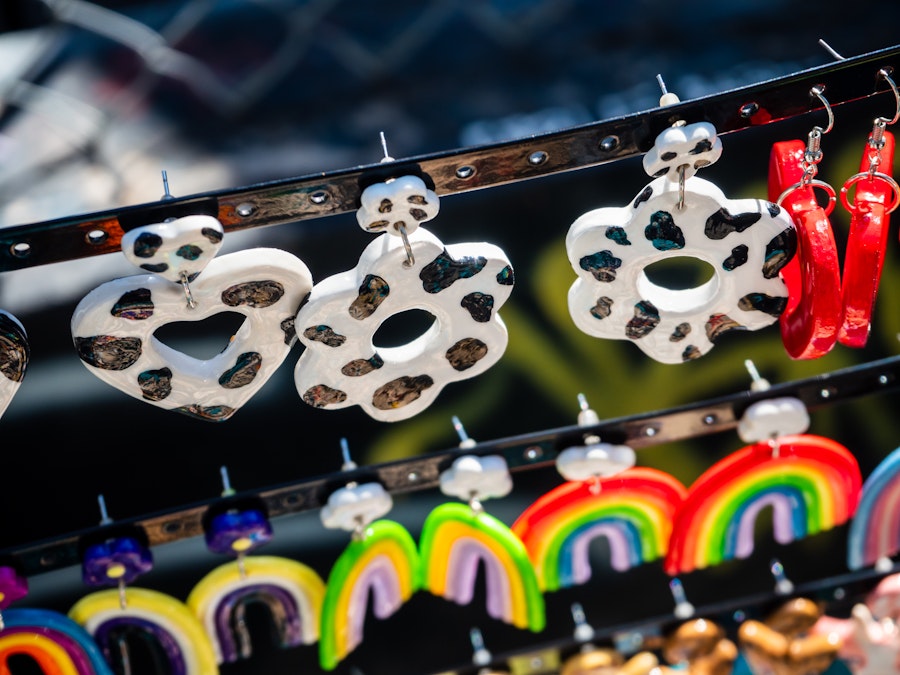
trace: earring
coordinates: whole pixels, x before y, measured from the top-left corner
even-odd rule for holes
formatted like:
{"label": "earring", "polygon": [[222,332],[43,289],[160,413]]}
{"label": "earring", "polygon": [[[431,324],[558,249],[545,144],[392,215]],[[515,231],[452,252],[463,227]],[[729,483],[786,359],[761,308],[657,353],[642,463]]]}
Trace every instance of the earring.
{"label": "earring", "polygon": [[[776,322],[787,302],[787,290],[778,273],[795,252],[796,238],[788,215],[777,205],[758,199],[728,200],[716,185],[694,176],[698,169],[718,161],[723,147],[712,124],[702,122],[672,126],[657,136],[653,148],[644,156],[643,167],[654,180],[641,190],[629,206],[590,210],[575,220],[567,233],[566,244],[569,260],[578,277],[568,291],[568,307],[574,323],[581,331],[599,338],[630,340],[649,356],[661,363],[674,364],[696,359],[709,352],[723,334],[738,330],[758,330]],[[676,258],[693,260],[711,266],[713,277],[698,287],[678,290],[656,284],[645,273],[652,263]]]}
{"label": "earring", "polygon": [[[567,481],[541,497],[524,511],[512,525],[512,531],[524,543],[536,572],[539,585],[543,591],[552,591],[588,582],[591,575],[589,551],[591,541],[602,536],[609,542],[611,567],[620,572],[665,556],[674,515],[688,492],[678,480],[666,473],[647,467],[634,467],[635,453],[629,446],[601,442],[597,435],[585,434],[585,445],[567,448],[560,453],[556,461],[556,468]],[[578,395],[582,408],[577,419],[581,427],[600,422],[595,412],[588,408],[584,396]]]}
{"label": "earring", "polygon": [[[808,413],[801,400],[791,397],[780,397],[753,402],[742,415],[738,427],[738,435],[748,445],[713,465],[694,481],[675,516],[664,569],[671,575],[688,572],[737,558],[747,558],[753,552],[755,519],[762,509],[771,505],[774,539],[783,545],[848,522],[857,507],[862,482],[858,462],[848,449],[833,440],[805,433],[809,425]],[[767,388],[768,383],[759,379],[756,390]]]}
{"label": "earring", "polygon": [[[900,94],[888,76],[883,74],[891,83],[897,99],[897,113],[892,121],[882,117],[875,119],[864,151],[859,172],[845,182],[840,192],[842,204],[851,215],[842,279],[842,322],[837,339],[846,346],[860,348],[865,347],[871,328],[871,322],[886,251],[889,229],[889,215],[900,203],[900,187],[891,176],[895,143],[894,136],[886,129],[887,123],[894,123],[900,116]],[[854,202],[850,204],[848,193],[852,186],[856,187]]]}
{"label": "earring", "polygon": [[859,503],[849,527],[847,549],[847,564],[849,569],[856,570],[872,565],[878,571],[887,572],[893,568],[892,556],[900,551],[900,525],[897,505],[900,498],[900,447],[885,456],[863,483]]}
{"label": "earring", "polygon": [[[388,619],[419,589],[419,555],[414,540],[404,527],[396,522],[382,518],[393,506],[392,498],[379,482],[359,483],[352,481],[330,495],[320,514],[323,525],[330,529],[340,529],[353,532],[351,541],[335,562],[328,576],[323,603],[320,633],[320,666],[326,670],[332,670],[361,643],[370,592],[373,600],[372,610],[378,619]],[[342,439],[344,459],[343,470],[350,471],[358,468],[349,458],[346,441]]]}
{"label": "earring", "polygon": [[109,518],[101,495],[99,499],[104,533],[82,542],[82,579],[88,585],[94,587],[116,587],[93,592],[77,601],[69,611],[69,617],[85,629],[98,645],[109,665],[118,672],[132,672],[126,639],[137,638],[151,650],[156,660],[169,672],[178,672],[187,675],[215,675],[219,673],[214,650],[201,624],[186,605],[172,596],[154,590],[128,586],[134,579],[152,569],[152,555],[145,542],[143,532],[115,526]]}
{"label": "earring", "polygon": [[186,603],[203,626],[215,651],[217,663],[232,663],[252,656],[251,638],[244,619],[250,604],[266,607],[273,636],[277,636],[279,647],[286,648],[311,644],[318,640],[322,601],[326,586],[314,569],[282,556],[247,555],[271,540],[273,532],[263,505],[255,500],[243,500],[234,496],[226,470],[222,466],[223,502],[204,515],[205,541],[208,549],[215,553],[235,556],[235,560],[217,567],[202,578],[190,592]]}
{"label": "earring", "polygon": [[[192,215],[137,227],[122,237],[122,249],[127,259],[149,273],[112,280],[93,290],[77,305],[70,324],[77,354],[91,373],[136,399],[201,420],[226,421],[264,385],[285,359],[295,340],[293,317],[312,287],[312,277],[306,265],[293,255],[277,249],[261,248],[240,251],[216,258],[223,236],[222,224],[210,215]],[[219,353],[205,361],[168,347],[153,334],[163,325],[180,321],[200,321],[225,311],[244,315],[244,322]]]}
{"label": "earring", "polygon": [[499,455],[485,456],[461,455],[440,476],[440,489],[444,494],[466,500],[469,504],[447,503],[434,507],[425,520],[419,541],[422,587],[433,594],[462,605],[468,605],[473,599],[479,564],[484,562],[488,615],[518,628],[539,632],[543,630],[546,622],[544,601],[535,572],[523,543],[506,524],[485,512],[481,504],[484,499],[506,496],[513,488],[506,461]]}
{"label": "earring", "polygon": [[[821,87],[814,87],[810,92],[825,104],[829,121],[826,129],[816,126],[809,132],[806,145],[800,139],[774,143],[770,156],[768,183],[769,198],[785,208],[792,218],[797,234],[797,255],[782,269],[781,275],[788,287],[788,304],[780,318],[782,340],[789,357],[796,359],[813,359],[828,353],[836,343],[841,321],[841,282],[837,248],[828,215],[834,210],[835,192],[829,184],[815,178],[822,157],[821,140],[833,127],[833,114]],[[824,208],[817,202],[814,190],[817,186],[826,193],[828,200]]]}
{"label": "earring", "polygon": [[[410,418],[429,406],[446,384],[479,375],[500,360],[508,341],[507,328],[497,312],[510,295],[514,281],[513,268],[503,251],[489,243],[466,243],[447,246],[419,225],[437,216],[439,205],[437,196],[418,176],[405,176],[368,186],[363,192],[356,220],[366,232],[384,232],[365,248],[356,268],[318,282],[296,318],[298,338],[306,347],[295,367],[295,384],[302,399],[310,406],[334,410],[356,404],[374,419],[388,422]],[[414,309],[429,311],[435,320],[424,334],[406,344],[388,348],[376,347],[372,339],[378,327],[390,317]]]}
{"label": "earring", "polygon": [[14,396],[17,392],[25,375],[30,357],[30,345],[24,328],[17,318],[8,312],[0,311],[0,376],[0,417],[4,414]]}
{"label": "earring", "polygon": [[77,675],[113,675],[102,653],[92,638],[83,628],[63,614],[51,610],[24,608],[6,609],[12,604],[26,596],[28,591],[28,580],[14,567],[9,565],[0,565],[0,609],[3,613],[0,623],[0,671],[8,673],[12,672],[9,661],[13,657],[28,656],[46,673],[57,673]]}

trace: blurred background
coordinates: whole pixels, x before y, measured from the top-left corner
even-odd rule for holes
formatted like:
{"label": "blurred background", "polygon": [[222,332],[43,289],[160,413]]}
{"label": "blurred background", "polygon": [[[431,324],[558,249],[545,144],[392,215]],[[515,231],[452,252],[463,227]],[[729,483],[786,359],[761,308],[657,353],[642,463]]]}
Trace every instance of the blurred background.
{"label": "blurred background", "polygon": [[[558,0],[384,0],[158,0],[150,1],[3,0],[0,18],[0,226],[7,227],[159,200],[165,170],[172,195],[181,196],[369,164],[382,158],[381,132],[393,157],[402,158],[503,141],[650,109],[659,103],[658,74],[683,101],[745,86],[833,61],[820,39],[846,57],[895,45],[900,6],[886,2],[865,11],[834,1],[681,2]],[[446,244],[483,240],[503,247],[516,269],[517,286],[501,313],[511,338],[503,359],[483,376],[449,385],[430,409],[402,423],[377,423],[356,407],[326,412],[305,406],[292,383],[300,344],[255,398],[223,424],[203,422],[140,403],[92,377],[74,353],[69,325],[74,307],[93,287],[136,271],[119,253],[2,274],[0,307],[16,315],[28,331],[32,352],[25,380],[3,417],[6,482],[0,493],[0,549],[9,549],[97,524],[97,496],[103,493],[112,518],[131,518],[214,498],[222,491],[219,468],[227,465],[235,489],[252,491],[339,470],[341,437],[358,464],[372,464],[455,447],[459,440],[450,420],[455,414],[475,440],[495,439],[575,424],[580,392],[603,419],[663,409],[747,389],[746,358],[772,383],[807,377],[897,354],[900,278],[896,234],[892,234],[870,342],[860,351],[838,346],[822,359],[794,362],[784,351],[777,328],[726,337],[703,359],[677,366],[657,364],[629,343],[593,339],[574,328],[564,300],[574,277],[563,247],[568,226],[587,209],[627,204],[648,181],[638,157],[580,171],[442,198],[440,215],[427,227]],[[469,629],[477,624],[496,651],[522,651],[571,634],[570,603],[581,600],[594,624],[608,626],[664,610],[672,601],[660,568],[650,565],[623,575],[597,574],[589,585],[548,598],[549,626],[539,637],[500,625],[479,610],[419,595],[394,618],[366,623],[366,642],[340,668],[346,673],[438,673],[461,667],[470,658]],[[371,236],[358,227],[353,213],[226,235],[222,253],[259,246],[284,248],[304,260],[316,281],[354,267]],[[725,136],[723,158],[700,174],[732,197],[765,197],[769,150],[775,141],[801,138],[825,120],[820,112]],[[897,443],[895,394],[880,394],[814,414],[811,431],[844,442],[857,456],[865,476]],[[894,116],[889,95],[835,108],[835,127],[823,140],[819,178],[837,187],[857,171],[874,116]],[[279,520],[268,552],[303,560],[325,575],[347,538],[323,528],[314,513]],[[222,561],[196,540],[163,546],[144,584],[184,598],[194,582]],[[669,471],[687,485],[709,465],[743,445],[734,434],[644,449],[637,462]],[[844,532],[840,529],[791,546],[772,546],[795,577],[843,572]],[[736,569],[748,593],[767,587],[767,544],[762,542],[751,571],[729,564],[685,580],[688,590],[707,602],[734,591]],[[222,673],[317,672],[314,649],[277,650],[261,638],[249,663],[223,666]],[[562,479],[552,470],[516,474],[513,494],[486,506],[506,523]],[[68,609],[86,591],[75,569],[33,578],[29,605]],[[217,353],[234,328],[207,323],[171,328],[166,342],[194,356]],[[416,535],[429,509],[448,499],[436,491],[397,497],[392,515]],[[405,343],[424,330],[420,318],[394,321],[375,341],[380,346]],[[849,218],[838,206],[832,217],[836,238],[843,243]]]}

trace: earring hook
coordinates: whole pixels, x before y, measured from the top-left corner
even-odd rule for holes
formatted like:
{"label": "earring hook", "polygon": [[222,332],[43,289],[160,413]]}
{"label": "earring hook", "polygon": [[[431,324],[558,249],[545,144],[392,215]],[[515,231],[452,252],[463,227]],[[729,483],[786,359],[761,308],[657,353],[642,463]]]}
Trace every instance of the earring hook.
{"label": "earring hook", "polygon": [[818,129],[822,135],[829,133],[833,129],[834,123],[834,115],[830,104],[824,96],[825,86],[824,84],[817,84],[810,88],[810,96],[814,96],[820,100],[825,107],[828,117],[828,125],[824,130],[817,126],[813,130]]}
{"label": "earring hook", "polygon": [[896,104],[896,109],[893,118],[890,119],[883,117],[878,118],[884,121],[885,124],[892,125],[896,123],[900,117],[900,91],[890,75],[889,71],[883,68],[878,71],[878,76],[882,77],[889,85],[894,95]]}

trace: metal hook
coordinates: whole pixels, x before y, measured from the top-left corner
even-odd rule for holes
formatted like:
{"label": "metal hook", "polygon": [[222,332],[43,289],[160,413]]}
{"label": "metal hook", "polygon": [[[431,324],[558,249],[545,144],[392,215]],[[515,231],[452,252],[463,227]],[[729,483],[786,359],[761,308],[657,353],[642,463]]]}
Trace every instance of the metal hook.
{"label": "metal hook", "polygon": [[817,126],[813,129],[818,129],[822,135],[829,133],[833,129],[834,123],[834,115],[830,104],[824,96],[825,86],[824,84],[818,84],[810,88],[810,96],[814,96],[820,100],[825,107],[828,117],[828,125],[824,130]]}
{"label": "metal hook", "polygon": [[890,75],[889,71],[883,68],[878,71],[879,76],[886,80],[894,95],[896,104],[896,108],[894,116],[890,119],[884,117],[880,117],[877,119],[884,121],[885,124],[892,125],[900,119],[900,91]]}

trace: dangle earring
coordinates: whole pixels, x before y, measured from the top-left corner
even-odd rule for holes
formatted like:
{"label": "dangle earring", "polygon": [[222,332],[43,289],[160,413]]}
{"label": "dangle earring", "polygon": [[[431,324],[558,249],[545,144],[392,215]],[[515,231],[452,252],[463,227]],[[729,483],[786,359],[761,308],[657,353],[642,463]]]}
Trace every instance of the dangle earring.
{"label": "dangle earring", "polygon": [[[357,221],[364,231],[383,233],[366,247],[355,268],[328,278],[315,285],[308,301],[296,316],[297,336],[306,347],[295,367],[295,383],[302,400],[313,407],[332,410],[357,405],[375,420],[390,422],[410,418],[428,407],[448,383],[477,376],[501,359],[508,341],[507,330],[498,312],[511,293],[514,282],[513,268],[502,250],[488,242],[446,245],[420,225],[438,215],[438,196],[418,176],[406,175],[371,185],[362,192]],[[425,310],[435,319],[426,332],[410,342],[394,347],[376,347],[372,339],[384,320],[410,310]]]}
{"label": "dangle earring", "polygon": [[[894,118],[879,117],[875,119],[863,153],[859,172],[846,181],[840,191],[841,203],[851,215],[842,279],[842,322],[838,336],[839,342],[850,347],[861,348],[865,346],[871,329],[871,323],[888,241],[889,215],[900,203],[900,187],[892,176],[895,137],[885,128],[900,119],[900,91],[886,72],[882,70],[878,74],[888,81],[894,94],[897,106]],[[848,195],[855,185],[855,195],[852,205]]]}
{"label": "dangle earring", "polygon": [[[589,553],[591,541],[602,536],[609,542],[611,568],[620,572],[665,556],[674,515],[686,496],[687,490],[679,481],[667,473],[648,467],[635,467],[635,453],[631,447],[601,441],[597,435],[586,433],[583,445],[570,447],[560,452],[555,467],[567,481],[541,497],[525,510],[512,525],[512,532],[523,541],[536,572],[542,591],[552,591],[588,582],[591,576]],[[579,395],[581,410],[578,416],[579,426],[589,426],[599,422],[596,412],[589,408],[583,395]]]}
{"label": "dangle earring", "polygon": [[25,375],[30,357],[30,345],[24,328],[17,318],[10,313],[0,310],[0,376],[0,417],[4,414],[14,396],[17,392]]}
{"label": "dangle earring", "polygon": [[[687,572],[750,556],[753,551],[756,519],[761,510],[771,505],[774,539],[782,545],[846,523],[856,511],[862,481],[857,461],[849,450],[835,441],[806,433],[811,421],[803,401],[792,396],[758,400],[749,406],[740,417],[737,434],[748,445],[714,464],[694,481],[675,517],[664,569],[671,575]],[[749,359],[746,364],[754,380],[752,390],[759,393],[769,388],[768,382],[759,376]],[[782,586],[787,579],[777,579]]]}
{"label": "dangle earring", "polygon": [[28,580],[12,565],[0,565],[0,608],[3,612],[0,622],[0,672],[12,673],[10,660],[24,655],[34,661],[43,673],[67,673],[81,675],[114,675],[103,654],[90,634],[66,615],[53,610],[25,608],[6,608],[28,595]]}
{"label": "dangle earring", "polygon": [[853,571],[871,566],[882,573],[892,571],[894,564],[892,557],[900,551],[900,481],[900,448],[896,448],[882,460],[863,482],[859,503],[849,527],[847,546],[847,567]]}
{"label": "dangle earring", "polygon": [[[823,95],[824,86],[812,87],[810,93],[824,104],[829,117],[826,129],[816,126],[808,133],[807,143],[797,140],[775,142],[770,155],[768,183],[769,198],[785,208],[793,220],[797,234],[797,255],[782,269],[781,275],[788,287],[788,304],[780,318],[781,335],[786,352],[793,359],[811,359],[821,357],[830,351],[836,343],[841,323],[841,283],[838,253],[829,217],[835,205],[835,191],[829,184],[815,178],[822,158],[821,138],[833,128],[833,115],[830,105]],[[822,189],[828,198],[824,209],[816,199],[814,188]]]}
{"label": "dangle earring", "polygon": [[248,606],[252,604],[265,607],[272,634],[282,648],[312,644],[318,640],[321,607],[325,591],[324,582],[314,570],[299,562],[278,556],[246,555],[271,541],[273,533],[265,508],[258,498],[239,498],[230,484],[226,468],[221,467],[223,484],[222,503],[210,509],[204,516],[205,543],[211,552],[235,556],[234,561],[219,566],[211,571],[192,588],[186,603],[202,624],[213,646],[219,664],[235,662],[252,656],[252,645],[245,619]]}
{"label": "dangle earring", "polygon": [[[373,602],[372,609],[378,619],[388,619],[419,589],[419,554],[414,540],[402,524],[382,518],[393,506],[393,499],[379,482],[360,483],[351,481],[330,495],[320,513],[322,524],[327,528],[352,532],[351,542],[334,563],[327,579],[321,621],[319,650],[320,664],[324,670],[332,670],[361,643],[370,594]],[[346,440],[341,439],[344,458],[343,471],[353,471],[358,467],[349,457]]]}
{"label": "dangle earring", "polygon": [[[71,322],[73,341],[80,359],[91,373],[136,399],[202,420],[226,421],[260,389],[284,361],[295,341],[293,318],[312,287],[312,276],[304,263],[286,251],[268,248],[248,249],[215,258],[223,239],[223,226],[211,215],[194,214],[145,224],[127,231],[120,242],[124,256],[132,263],[149,273],[116,279],[93,289],[76,307]],[[201,321],[224,311],[244,315],[243,323],[218,354],[209,359],[198,359],[170,347],[155,336],[156,331],[168,323]],[[148,215],[156,218],[166,213],[164,205]]]}
{"label": "dangle earring", "polygon": [[186,675],[215,675],[219,672],[213,647],[202,626],[188,607],[175,597],[154,590],[128,586],[134,579],[150,571],[153,565],[152,555],[146,543],[146,536],[140,528],[116,526],[107,514],[104,499],[99,496],[102,529],[98,535],[86,537],[82,544],[82,579],[88,585],[96,588],[111,587],[96,591],[77,601],[69,611],[69,617],[85,629],[98,645],[106,660],[116,673],[132,673],[128,642],[133,639],[148,648],[159,673],[182,673]]}
{"label": "dangle earring", "polygon": [[[680,122],[661,132],[643,160],[643,168],[653,179],[627,206],[595,209],[577,217],[567,233],[566,244],[569,260],[578,277],[568,291],[569,311],[576,326],[585,333],[600,338],[629,340],[660,363],[675,364],[697,359],[710,351],[721,336],[732,331],[761,329],[777,321],[787,302],[787,290],[778,273],[795,253],[796,239],[791,220],[781,207],[761,199],[728,200],[717,186],[695,176],[698,169],[718,161],[723,148],[714,126],[707,122],[688,124]],[[712,278],[696,288],[674,289],[654,283],[645,270],[658,261],[686,258],[712,267]],[[666,93],[660,103],[678,102],[676,96]]]}
{"label": "dangle earring", "polygon": [[482,456],[460,455],[440,476],[440,489],[444,494],[466,500],[468,504],[446,503],[435,507],[426,518],[419,542],[422,588],[460,605],[467,605],[472,601],[480,562],[484,563],[488,615],[518,628],[539,632],[544,629],[546,621],[544,600],[535,572],[523,543],[505,523],[485,512],[481,504],[485,499],[505,496],[512,490],[512,483],[506,462],[501,455]]}

